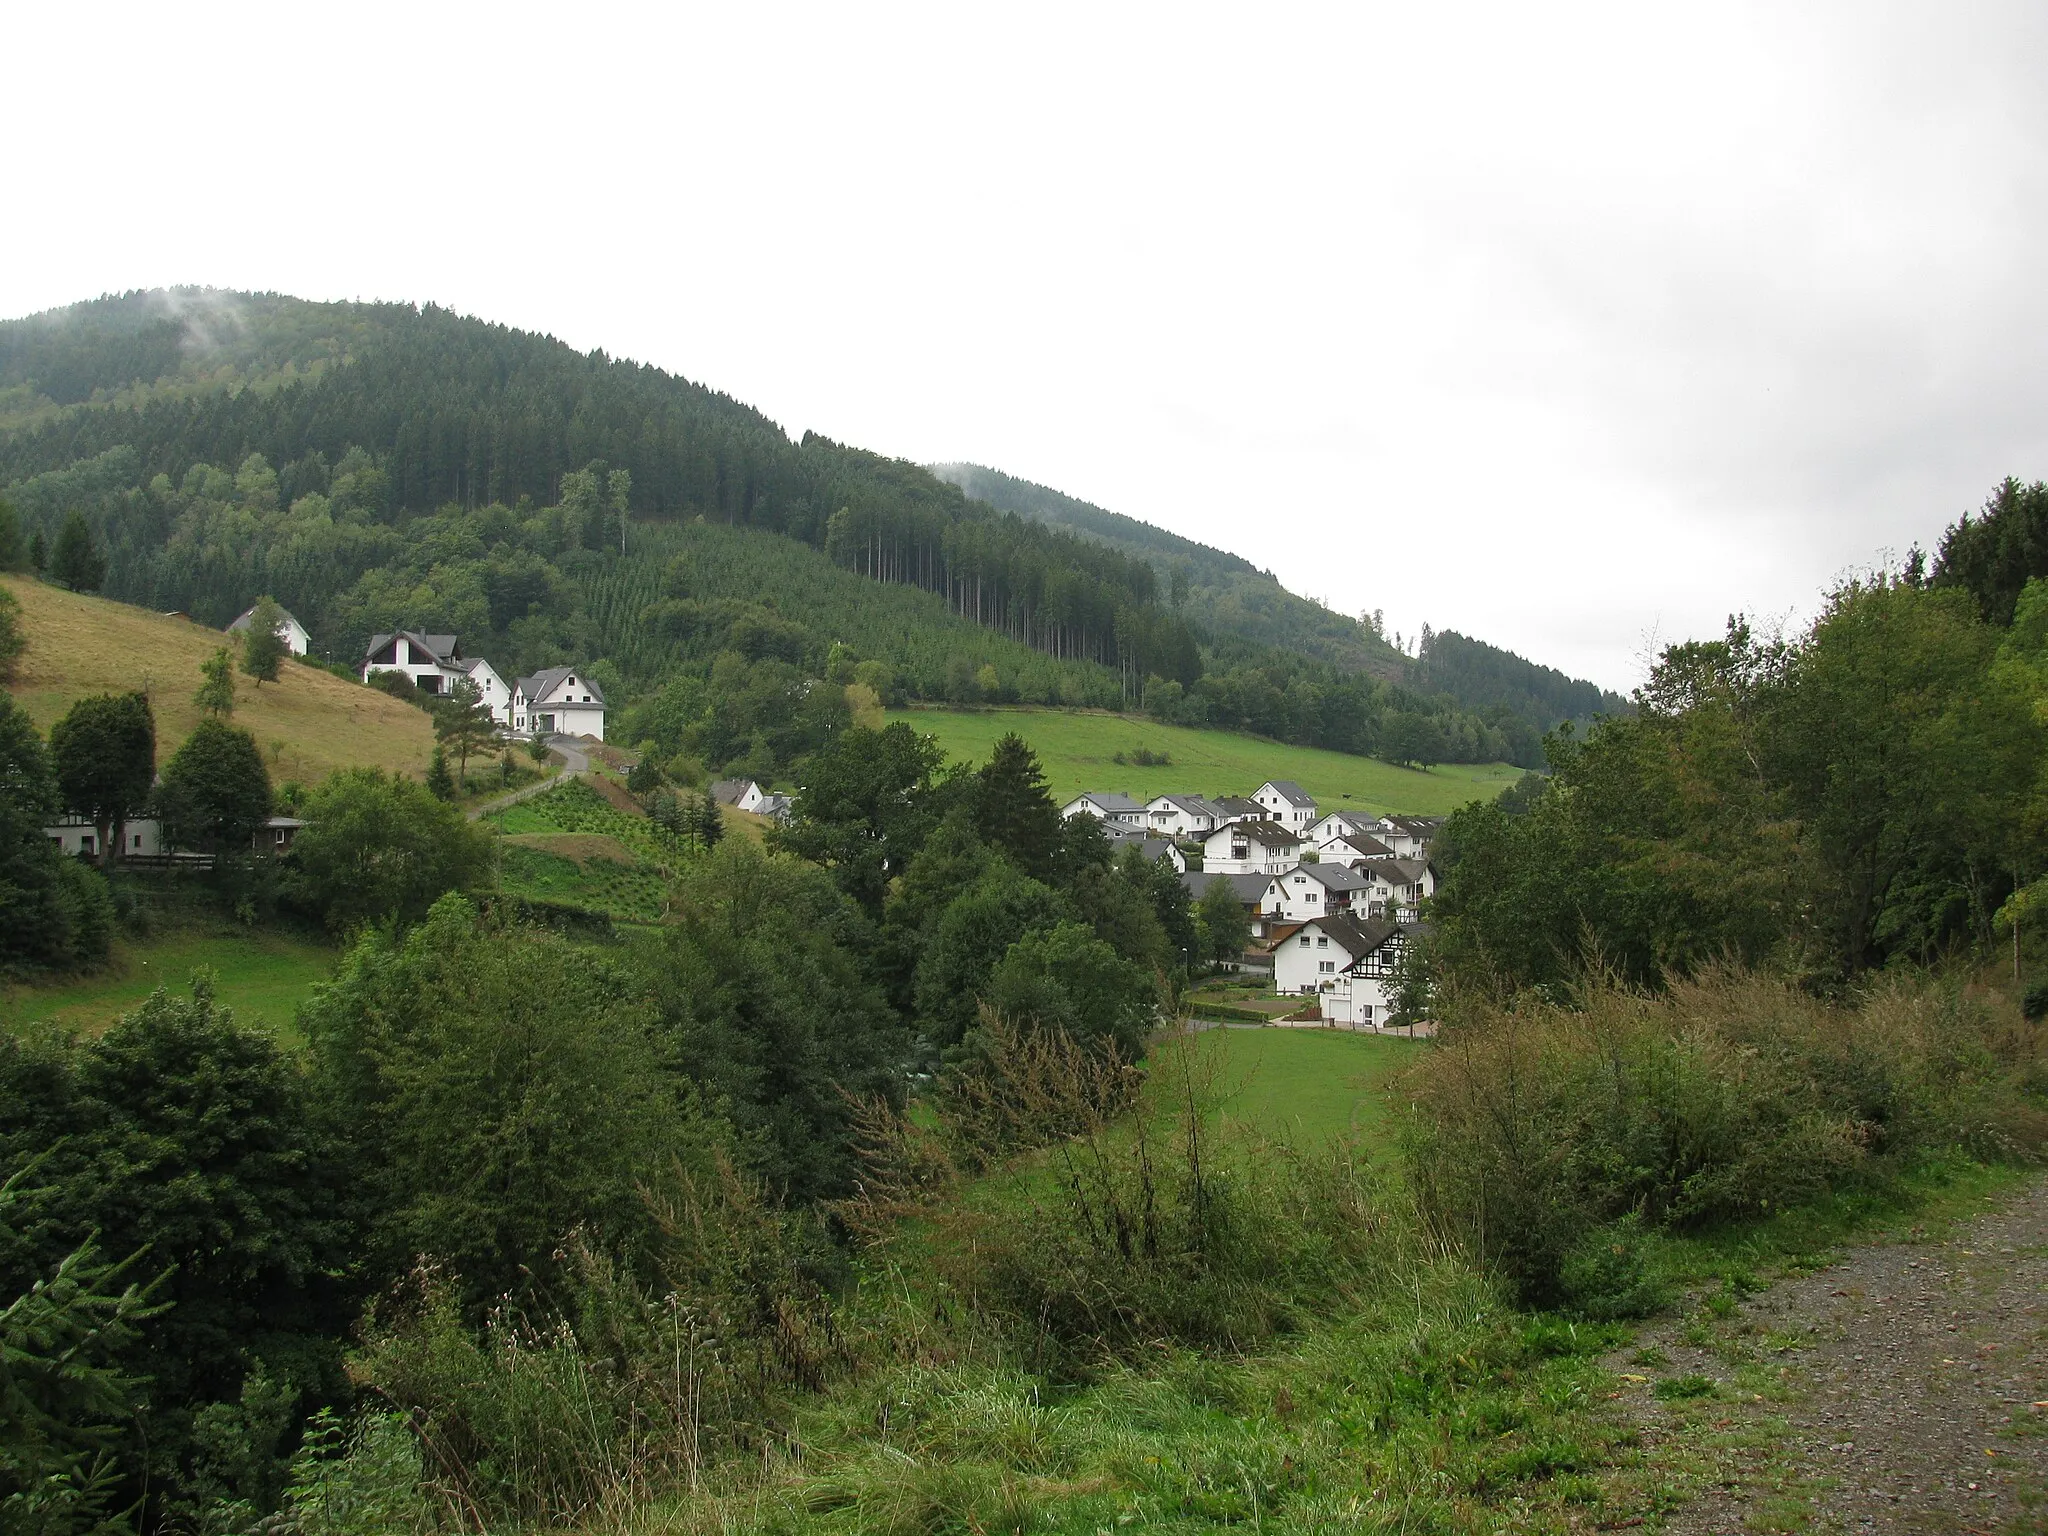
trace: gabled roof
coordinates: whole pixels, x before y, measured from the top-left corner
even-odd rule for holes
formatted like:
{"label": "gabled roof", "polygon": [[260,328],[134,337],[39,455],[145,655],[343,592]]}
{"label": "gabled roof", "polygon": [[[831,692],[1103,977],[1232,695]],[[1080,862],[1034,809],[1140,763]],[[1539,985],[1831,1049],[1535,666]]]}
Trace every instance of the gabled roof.
{"label": "gabled roof", "polygon": [[1096,824],[1105,838],[1112,842],[1117,842],[1145,838],[1147,834],[1142,828],[1119,821],[1109,819],[1087,818]]}
{"label": "gabled roof", "polygon": [[1300,928],[1317,928],[1350,954],[1355,961],[1373,953],[1401,931],[1397,924],[1383,918],[1360,919],[1348,914],[1337,914],[1309,919]]}
{"label": "gabled roof", "polygon": [[1270,788],[1292,804],[1302,806],[1312,806],[1317,802],[1295,781],[1269,781],[1263,788]]}
{"label": "gabled roof", "polygon": [[[517,688],[529,705],[545,701],[547,695],[565,680],[582,670],[571,665],[546,669],[518,680]],[[588,689],[592,696],[591,703],[602,708],[605,702],[601,691],[586,673],[577,687]]]}
{"label": "gabled roof", "polygon": [[1343,864],[1303,863],[1283,873],[1268,878],[1278,881],[1290,880],[1297,875],[1305,876],[1332,890],[1354,890],[1364,887],[1370,881]]}
{"label": "gabled roof", "polygon": [[1324,846],[1326,850],[1347,849],[1360,856],[1371,859],[1393,858],[1393,850],[1378,839],[1362,833],[1354,833],[1334,840]]}
{"label": "gabled roof", "polygon": [[1087,801],[1108,814],[1120,814],[1143,811],[1144,805],[1126,793],[1119,791],[1086,792],[1076,797],[1076,801]]}
{"label": "gabled roof", "polygon": [[495,671],[485,658],[478,657],[456,660],[450,663],[456,670],[466,674],[470,673],[480,666],[490,670],[495,677]]}
{"label": "gabled roof", "polygon": [[1254,908],[1263,897],[1271,876],[1257,874],[1239,875],[1214,872],[1196,871],[1184,873],[1181,877],[1182,884],[1197,901],[1206,890],[1211,882],[1220,881],[1228,883],[1241,905]]}
{"label": "gabled roof", "polygon": [[1392,884],[1418,884],[1427,866],[1424,861],[1416,859],[1377,858],[1362,862],[1358,867],[1359,873],[1364,876],[1376,875]]}
{"label": "gabled roof", "polygon": [[[227,632],[238,632],[248,629],[256,609],[253,605],[227,626]],[[280,607],[279,612],[282,623],[289,626],[295,626],[303,630],[304,626],[288,611]]]}
{"label": "gabled roof", "polygon": [[1198,795],[1163,794],[1154,797],[1147,804],[1148,809],[1163,801],[1191,815],[1206,815],[1213,816],[1217,814],[1216,807]]}
{"label": "gabled roof", "polygon": [[1236,818],[1249,818],[1263,815],[1263,809],[1253,800],[1242,797],[1221,797],[1208,802],[1219,817]]}
{"label": "gabled roof", "polygon": [[708,790],[713,799],[723,804],[734,805],[745,796],[748,790],[755,787],[755,781],[747,779],[720,779],[712,782]]}
{"label": "gabled roof", "polygon": [[366,663],[382,648],[401,637],[428,652],[438,663],[451,664],[456,660],[458,651],[458,637],[452,634],[435,635],[412,631],[399,631],[373,635],[363,658]]}
{"label": "gabled roof", "polygon": [[1300,835],[1287,829],[1279,824],[1260,817],[1229,822],[1213,830],[1205,841],[1228,834],[1235,835],[1242,834],[1250,840],[1273,846],[1292,846],[1300,844]]}
{"label": "gabled roof", "polygon": [[1141,855],[1148,860],[1154,861],[1167,860],[1175,850],[1174,845],[1170,840],[1159,838],[1141,836],[1136,845]]}

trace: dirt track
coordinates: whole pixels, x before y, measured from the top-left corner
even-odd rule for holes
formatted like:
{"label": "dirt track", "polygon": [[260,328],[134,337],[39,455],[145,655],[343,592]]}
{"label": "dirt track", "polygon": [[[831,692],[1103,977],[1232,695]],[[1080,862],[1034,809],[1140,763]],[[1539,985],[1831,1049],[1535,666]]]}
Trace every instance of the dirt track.
{"label": "dirt track", "polygon": [[[1810,1531],[2048,1533],[2048,1180],[2037,1178],[1939,1239],[1897,1238],[1855,1247],[1822,1271],[1780,1281],[1717,1318],[1705,1311],[1645,1331],[1646,1353],[1617,1364],[1630,1374],[1622,1405],[1642,1423],[1646,1451],[1654,1460],[1690,1468],[1705,1489],[1670,1514],[1667,1530],[1684,1533]],[[1714,1380],[1712,1394],[1691,1399],[1672,1395],[1672,1386],[1689,1376]]]}

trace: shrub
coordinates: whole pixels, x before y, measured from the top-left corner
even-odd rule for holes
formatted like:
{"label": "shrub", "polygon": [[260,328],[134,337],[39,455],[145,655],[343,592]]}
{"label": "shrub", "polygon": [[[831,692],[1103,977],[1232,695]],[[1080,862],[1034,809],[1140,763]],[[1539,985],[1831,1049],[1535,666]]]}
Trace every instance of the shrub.
{"label": "shrub", "polygon": [[1635,1215],[1646,1228],[1696,1229],[1801,1203],[1853,1180],[1891,1177],[1900,1161],[1928,1148],[1957,1144],[1982,1157],[2028,1156],[2045,1141],[2043,1116],[2016,1087],[2040,1058],[2040,1031],[2012,1032],[1982,1006],[1942,989],[1896,982],[1853,1005],[1833,1005],[1761,977],[1725,973],[1674,984],[1653,999],[1598,980],[1583,987],[1575,1007],[1523,997],[1508,1005],[1445,1005],[1445,1032],[1410,1077],[1409,1164],[1422,1204],[1442,1233],[1470,1244],[1511,1279],[1527,1301],[1547,1305],[1579,1301],[1593,1311],[1645,1301],[1629,1252],[1603,1260],[1597,1229]]}

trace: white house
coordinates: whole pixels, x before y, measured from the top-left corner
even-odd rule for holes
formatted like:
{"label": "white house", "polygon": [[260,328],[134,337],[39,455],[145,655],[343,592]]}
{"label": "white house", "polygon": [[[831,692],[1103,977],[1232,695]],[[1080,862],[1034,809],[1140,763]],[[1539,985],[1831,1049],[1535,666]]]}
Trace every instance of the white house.
{"label": "white house", "polygon": [[1198,839],[1213,831],[1223,818],[1211,803],[1199,796],[1164,794],[1153,798],[1145,804],[1146,826],[1154,835],[1171,838]]}
{"label": "white house", "polygon": [[1348,914],[1311,920],[1274,946],[1275,987],[1281,994],[1318,995],[1324,1022],[1354,1029],[1381,1029],[1389,1016],[1401,965],[1416,929],[1383,919],[1360,920]]}
{"label": "white house", "polygon": [[[98,830],[93,824],[74,815],[67,815],[45,827],[46,835],[64,854],[96,859],[102,855]],[[123,857],[156,857],[165,852],[159,823],[155,818],[138,817],[127,820],[117,834],[125,842],[118,855]]]}
{"label": "white house", "polygon": [[1371,883],[1342,864],[1303,864],[1270,877],[1258,910],[1273,922],[1296,922],[1356,910],[1357,901]]}
{"label": "white house", "polygon": [[1298,833],[1305,833],[1317,820],[1317,803],[1295,781],[1269,781],[1251,796],[1268,818],[1279,822]]}
{"label": "white house", "polygon": [[1352,809],[1338,809],[1322,816],[1309,828],[1308,839],[1311,845],[1319,849],[1339,839],[1350,836],[1368,836],[1381,819],[1369,813]]}
{"label": "white house", "polygon": [[1279,874],[1300,862],[1301,842],[1299,834],[1274,821],[1250,819],[1224,824],[1203,839],[1203,871],[1225,874]]}
{"label": "white house", "polygon": [[1341,863],[1356,869],[1362,860],[1393,858],[1393,850],[1377,839],[1365,834],[1352,834],[1317,846],[1318,857],[1324,862]]}
{"label": "white house", "polygon": [[1428,864],[1421,859],[1362,859],[1355,864],[1355,875],[1367,885],[1357,900],[1358,910],[1373,914],[1392,915],[1398,911],[1410,911],[1435,893],[1435,876]]}
{"label": "white house", "polygon": [[512,730],[523,734],[584,736],[603,741],[606,704],[599,687],[576,667],[554,667],[518,680],[511,695]]}
{"label": "white house", "polygon": [[513,725],[515,713],[512,691],[484,658],[462,657],[457,636],[404,632],[374,635],[359,670],[365,684],[378,672],[400,672],[410,677],[417,688],[437,696],[449,696],[460,682],[468,681],[476,686],[479,697],[500,725]]}
{"label": "white house", "polygon": [[1425,858],[1442,818],[1387,815],[1377,819],[1369,829],[1370,835],[1388,846],[1395,856],[1402,859]]}
{"label": "white house", "polygon": [[1154,837],[1143,837],[1134,844],[1145,859],[1155,862],[1164,861],[1178,874],[1186,874],[1187,859],[1173,840]]}
{"label": "white house", "polygon": [[[276,632],[293,655],[307,656],[310,646],[310,634],[301,623],[287,611],[280,608],[281,621]],[[227,627],[228,633],[242,633],[249,629],[255,611],[253,605]]]}
{"label": "white house", "polygon": [[1146,823],[1146,807],[1125,792],[1086,792],[1061,807],[1060,815],[1065,819],[1078,815],[1089,815],[1105,822],[1116,822],[1135,828],[1143,828]]}

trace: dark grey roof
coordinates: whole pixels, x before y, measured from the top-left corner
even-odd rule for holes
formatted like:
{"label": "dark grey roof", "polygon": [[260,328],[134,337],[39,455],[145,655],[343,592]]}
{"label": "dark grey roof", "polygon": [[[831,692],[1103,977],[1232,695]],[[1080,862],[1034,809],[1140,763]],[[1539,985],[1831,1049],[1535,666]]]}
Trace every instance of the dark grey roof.
{"label": "dark grey roof", "polygon": [[1301,841],[1300,834],[1288,830],[1278,823],[1261,818],[1247,818],[1224,824],[1207,835],[1212,839],[1227,832],[1236,833],[1240,831],[1250,840],[1273,845],[1294,845]]}
{"label": "dark grey roof", "polygon": [[[517,688],[530,705],[544,699],[546,694],[582,669],[570,666],[543,669],[531,676],[518,679]],[[601,707],[605,704],[601,690],[586,674],[577,686],[588,689],[592,696],[592,702]]]}
{"label": "dark grey roof", "polygon": [[1352,890],[1361,888],[1370,882],[1344,864],[1304,863],[1282,874],[1269,877],[1276,880],[1286,880],[1297,874],[1310,878],[1333,890]]}
{"label": "dark grey roof", "polygon": [[1242,797],[1221,797],[1209,802],[1218,816],[1235,819],[1263,816],[1263,809],[1256,801]]}
{"label": "dark grey roof", "polygon": [[1389,883],[1402,884],[1415,884],[1420,882],[1427,866],[1424,861],[1413,859],[1387,858],[1377,858],[1361,862],[1357,867],[1361,875],[1378,875]]}
{"label": "dark grey roof", "polygon": [[1104,837],[1113,842],[1126,841],[1145,838],[1147,834],[1142,828],[1118,821],[1105,818],[1088,818],[1098,825]]}
{"label": "dark grey roof", "polygon": [[1263,897],[1270,877],[1256,874],[1242,875],[1196,871],[1184,873],[1181,877],[1182,883],[1194,899],[1199,900],[1211,882],[1220,881],[1227,882],[1242,905],[1254,908]]}
{"label": "dark grey roof", "polygon": [[364,655],[364,662],[368,661],[384,646],[401,637],[427,651],[438,662],[446,664],[456,660],[458,649],[458,637],[452,634],[435,635],[412,631],[398,631],[374,635]]}
{"label": "dark grey roof", "polygon": [[1268,781],[1268,786],[1293,804],[1313,806],[1316,802],[1296,781]]}
{"label": "dark grey roof", "polygon": [[[239,632],[248,628],[255,610],[254,604],[227,626],[227,632]],[[304,628],[289,611],[279,607],[279,614],[283,623]]]}
{"label": "dark grey roof", "polygon": [[1143,836],[1137,845],[1142,856],[1155,862],[1169,857],[1175,850],[1174,845],[1170,840]]}
{"label": "dark grey roof", "polygon": [[712,782],[708,790],[713,799],[723,804],[734,805],[742,798],[755,781],[747,779],[720,779]]}
{"label": "dark grey roof", "polygon": [[1102,791],[1098,792],[1086,792],[1075,798],[1089,801],[1105,811],[1112,813],[1122,813],[1142,811],[1145,806],[1127,793],[1119,791]]}
{"label": "dark grey roof", "polygon": [[1216,807],[1198,795],[1163,794],[1153,797],[1153,801],[1164,800],[1189,814],[1213,816],[1217,814]]}
{"label": "dark grey roof", "polygon": [[1309,919],[1300,927],[1315,927],[1326,933],[1357,960],[1379,949],[1400,930],[1396,924],[1384,918],[1359,919],[1348,914],[1338,914]]}
{"label": "dark grey roof", "polygon": [[1347,849],[1359,856],[1370,859],[1393,858],[1393,850],[1377,839],[1364,834],[1351,834],[1325,845],[1326,850]]}

